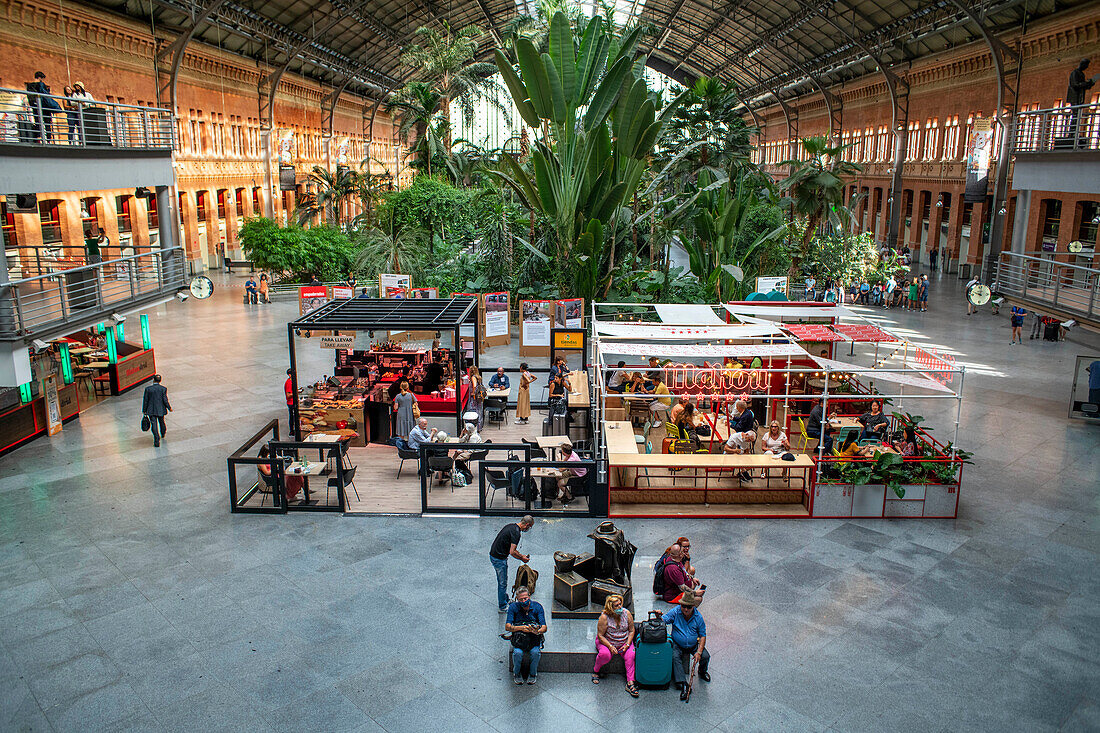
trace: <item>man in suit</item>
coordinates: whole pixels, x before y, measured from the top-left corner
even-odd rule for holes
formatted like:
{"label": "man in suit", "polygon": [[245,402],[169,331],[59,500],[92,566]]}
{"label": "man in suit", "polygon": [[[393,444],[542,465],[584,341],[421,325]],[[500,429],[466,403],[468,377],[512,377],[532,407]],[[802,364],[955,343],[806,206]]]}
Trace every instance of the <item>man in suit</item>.
{"label": "man in suit", "polygon": [[[40,137],[41,142],[45,144],[52,142],[52,136],[53,114],[62,111],[59,103],[50,96],[31,96],[30,103],[35,114],[36,132],[36,137]],[[36,71],[34,75],[34,81],[26,83],[26,90],[36,94],[51,95],[51,89],[46,83],[46,75],[41,71]]]}
{"label": "man in suit", "polygon": [[157,374],[153,378],[153,383],[146,387],[143,394],[142,412],[149,417],[154,440],[154,447],[159,447],[161,439],[166,431],[164,418],[168,412],[172,411],[167,395],[167,390],[161,383],[162,379],[161,375]]}

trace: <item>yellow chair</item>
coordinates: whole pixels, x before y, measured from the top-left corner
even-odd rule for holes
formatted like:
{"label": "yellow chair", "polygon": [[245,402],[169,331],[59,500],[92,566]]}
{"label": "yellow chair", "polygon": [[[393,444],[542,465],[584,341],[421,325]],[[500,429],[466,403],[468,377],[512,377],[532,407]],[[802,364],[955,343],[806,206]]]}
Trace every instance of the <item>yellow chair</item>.
{"label": "yellow chair", "polygon": [[807,429],[804,421],[802,418],[798,418],[800,430],[801,447],[799,448],[800,452],[806,452],[808,449],[808,445],[810,438],[808,435]]}

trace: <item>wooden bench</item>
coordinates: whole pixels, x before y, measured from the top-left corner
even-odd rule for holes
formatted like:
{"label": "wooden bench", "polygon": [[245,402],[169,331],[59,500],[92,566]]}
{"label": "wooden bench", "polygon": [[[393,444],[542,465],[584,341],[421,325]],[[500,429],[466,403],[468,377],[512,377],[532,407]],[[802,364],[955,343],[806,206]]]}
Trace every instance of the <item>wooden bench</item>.
{"label": "wooden bench", "polygon": [[253,262],[246,260],[236,260],[225,258],[224,261],[224,265],[227,273],[231,273],[233,267],[243,268],[244,267],[248,267],[250,272],[255,272],[255,267]]}

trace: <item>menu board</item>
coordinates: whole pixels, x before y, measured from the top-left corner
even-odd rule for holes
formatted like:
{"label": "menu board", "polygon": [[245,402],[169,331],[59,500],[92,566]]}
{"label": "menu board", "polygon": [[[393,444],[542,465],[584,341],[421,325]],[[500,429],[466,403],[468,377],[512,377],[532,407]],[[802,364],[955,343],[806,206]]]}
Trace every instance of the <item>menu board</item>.
{"label": "menu board", "polygon": [[433,287],[429,288],[424,288],[410,289],[408,292],[408,297],[412,299],[434,299],[438,298],[438,293],[437,288]]}
{"label": "menu board", "polygon": [[551,314],[551,308],[555,301],[547,300],[528,300],[521,301],[522,323],[522,345],[527,346],[541,346],[550,347],[550,332],[552,324]]}
{"label": "menu board", "polygon": [[404,298],[411,287],[411,276],[402,274],[379,273],[379,292],[382,298]]}
{"label": "menu board", "polygon": [[484,333],[485,337],[505,336],[509,335],[509,292],[498,292],[496,293],[489,293],[484,296],[485,306],[485,326]]}

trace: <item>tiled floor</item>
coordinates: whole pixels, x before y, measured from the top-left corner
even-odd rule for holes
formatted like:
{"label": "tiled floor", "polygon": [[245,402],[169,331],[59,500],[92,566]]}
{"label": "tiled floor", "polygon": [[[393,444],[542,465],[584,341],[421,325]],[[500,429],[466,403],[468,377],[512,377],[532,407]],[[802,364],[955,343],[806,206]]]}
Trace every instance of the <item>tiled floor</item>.
{"label": "tiled floor", "polygon": [[[700,575],[711,588],[705,608],[714,677],[684,706],[671,692],[646,692],[633,701],[616,681],[593,687],[585,675],[542,675],[538,686],[514,687],[507,678],[487,548],[500,519],[230,515],[224,458],[266,420],[284,415],[280,394],[286,366],[285,322],[297,311],[294,303],[244,307],[238,289],[222,288],[210,302],[173,303],[151,320],[157,360],[174,406],[166,442],[158,451],[138,428],[140,391],[97,405],[53,439],[42,439],[0,460],[0,730],[417,731],[541,730],[812,731],[1097,730],[1100,726],[1100,503],[1100,427],[1066,419],[1070,364],[1083,344],[1035,342],[1010,347],[1007,315],[966,317],[956,281],[935,282],[930,312],[886,314],[916,340],[950,350],[967,368],[962,445],[973,452],[958,521],[622,520],[641,557],[657,555],[676,534],[690,534]],[[540,556],[585,545],[592,519],[542,521],[523,539],[523,549]],[[921,412],[945,435],[954,421],[953,406]],[[590,627],[572,633],[590,639]]]}

